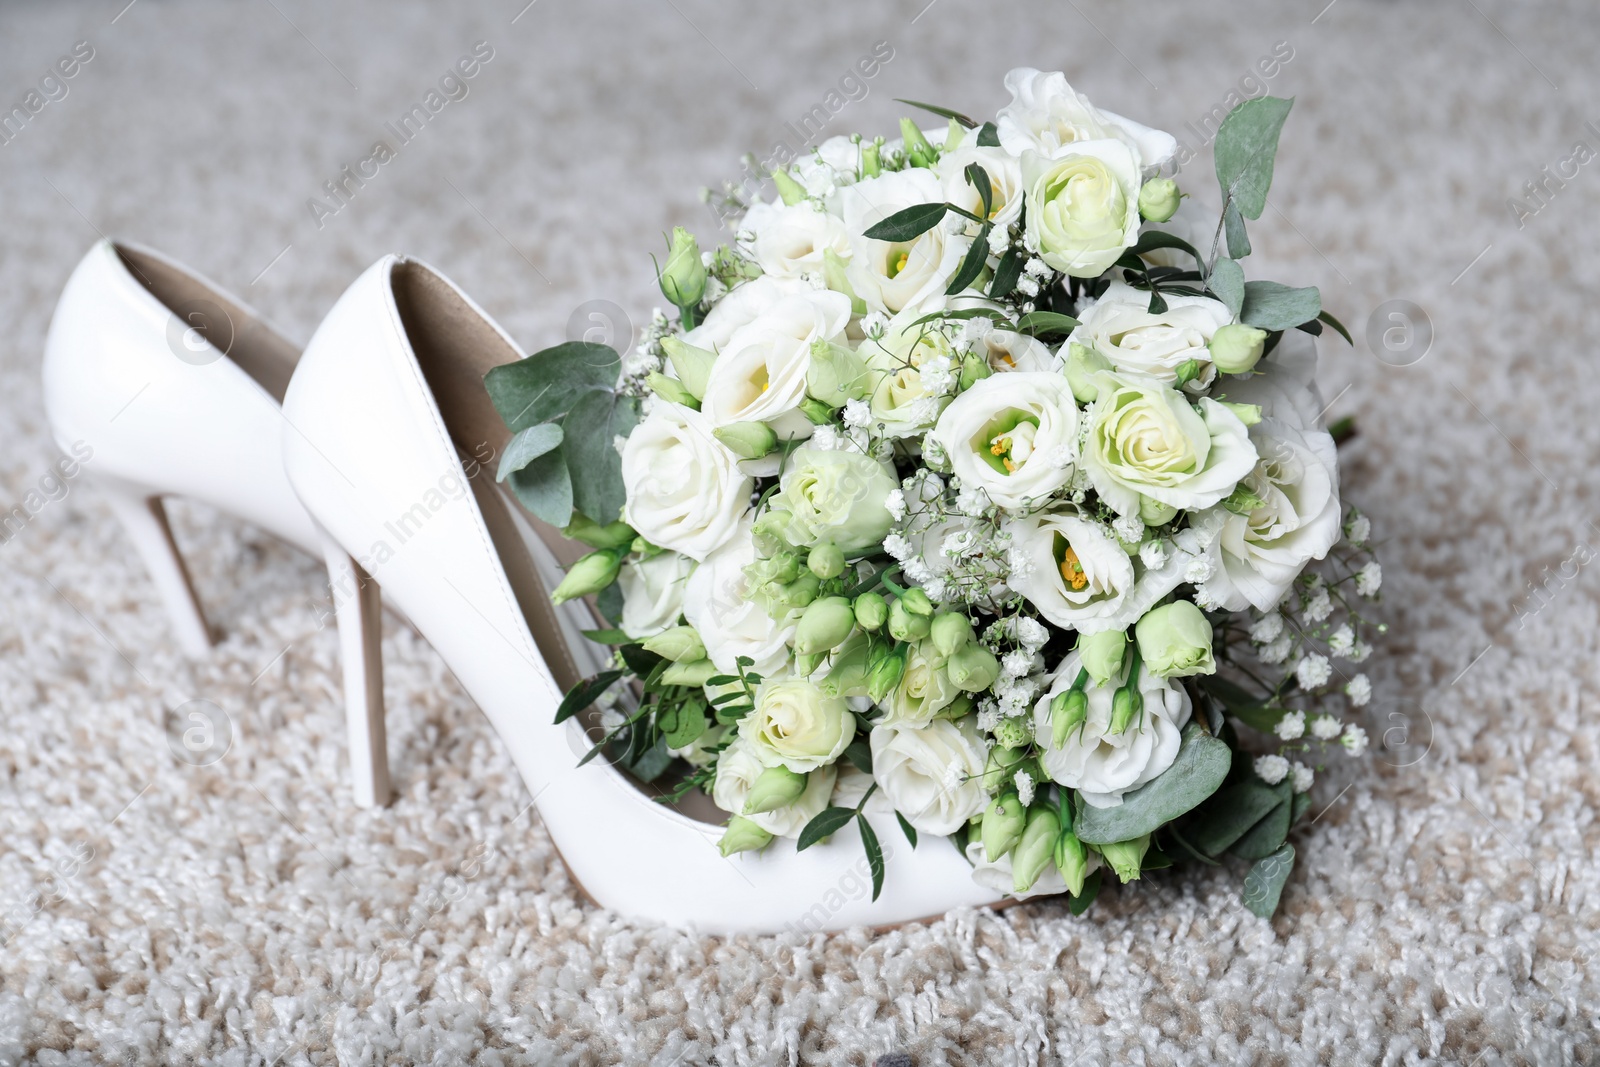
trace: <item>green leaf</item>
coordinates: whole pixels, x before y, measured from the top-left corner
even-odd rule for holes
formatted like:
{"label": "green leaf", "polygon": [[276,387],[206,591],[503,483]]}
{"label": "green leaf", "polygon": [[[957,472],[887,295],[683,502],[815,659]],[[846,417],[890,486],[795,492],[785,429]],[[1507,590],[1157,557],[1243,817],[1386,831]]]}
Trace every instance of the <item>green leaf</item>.
{"label": "green leaf", "polygon": [[985,222],[978,236],[974,240],[947,288],[946,295],[956,295],[969,287],[981,273],[986,263],[988,251],[987,238],[992,226]]}
{"label": "green leaf", "polygon": [[1218,792],[1206,806],[1197,823],[1186,831],[1186,841],[1208,856],[1219,856],[1279,804],[1280,798],[1274,790],[1258,782],[1246,781],[1237,783]]}
{"label": "green leaf", "polygon": [[961,113],[940,106],[902,98],[895,98],[896,102],[900,102],[921,109],[948,119],[953,119],[969,129],[977,127],[978,123],[974,120]]}
{"label": "green leaf", "polygon": [[843,755],[859,770],[868,774],[872,774],[872,758],[870,746],[866,737],[859,734],[845,749]]}
{"label": "green leaf", "polygon": [[1318,313],[1318,319],[1332,327],[1337,332],[1353,347],[1353,339],[1348,329],[1335,317],[1324,309]]}
{"label": "green leaf", "polygon": [[1310,793],[1299,793],[1294,795],[1291,812],[1291,826],[1298,823],[1311,803]]}
{"label": "green leaf", "polygon": [[642,782],[649,783],[660,777],[671,765],[674,759],[667,748],[667,743],[664,738],[658,738],[656,742],[647,749],[637,758],[626,765],[628,770]]}
{"label": "green leaf", "polygon": [[677,749],[682,749],[693,743],[702,736],[707,727],[708,723],[704,708],[697,703],[687,702],[675,708],[670,716],[657,719],[667,746]]}
{"label": "green leaf", "polygon": [[555,423],[541,423],[517,432],[508,443],[502,455],[495,480],[502,482],[513,472],[522,468],[535,459],[552,451],[560,445],[564,437],[562,427]]}
{"label": "green leaf", "polygon": [[633,638],[620,629],[592,629],[579,631],[587,638],[599,644],[608,645],[619,645],[631,642]]}
{"label": "green leaf", "polygon": [[992,210],[992,186],[986,170],[979,163],[975,162],[967,165],[963,172],[965,181],[969,184],[974,186],[980,197],[982,208],[981,214],[987,219],[990,215]]}
{"label": "green leaf", "polygon": [[1078,326],[1078,320],[1063,314],[1045,311],[1034,311],[1022,316],[1017,323],[1017,332],[1029,334],[1036,337],[1054,335],[1067,336]]}
{"label": "green leaf", "polygon": [[1130,250],[1133,254],[1141,256],[1158,249],[1169,248],[1181,250],[1193,257],[1197,263],[1204,263],[1200,253],[1188,242],[1170,233],[1162,231],[1149,231],[1141,236],[1136,244]]}
{"label": "green leaf", "polygon": [[1292,788],[1287,778],[1277,786],[1269,787],[1278,799],[1278,803],[1264,817],[1241,836],[1230,849],[1231,853],[1245,859],[1256,860],[1269,855],[1283,845],[1291,825],[1292,803]]}
{"label": "green leaf", "polygon": [[1232,111],[1223,121],[1216,136],[1214,146],[1215,171],[1225,198],[1234,201],[1245,218],[1258,219],[1263,211],[1273,175],[1274,163],[1281,129],[1293,105],[1293,100],[1267,96],[1245,101]]}
{"label": "green leaf", "polygon": [[821,840],[830,836],[851,821],[857,814],[854,809],[830,806],[811,819],[802,830],[796,844],[796,851],[802,851]]}
{"label": "green leaf", "polygon": [[978,147],[999,147],[1000,143],[996,125],[992,122],[985,122],[980,129],[976,142]]}
{"label": "green leaf", "polygon": [[947,205],[943,203],[934,204],[930,203],[912,206],[896,212],[864,231],[864,236],[871,239],[889,242],[908,242],[931,229],[942,220],[947,210]]}
{"label": "green leaf", "polygon": [[1230,201],[1225,208],[1223,219],[1228,252],[1232,258],[1241,259],[1251,254],[1252,250],[1243,218],[1240,214],[1237,205]]}
{"label": "green leaf", "polygon": [[1244,905],[1253,913],[1262,918],[1271,918],[1277,909],[1283,889],[1293,869],[1296,855],[1293,845],[1284,844],[1281,848],[1257,861],[1246,875],[1242,897]]}
{"label": "green leaf", "polygon": [[639,644],[628,644],[620,647],[619,651],[627,667],[640,677],[646,677],[664,662],[662,657],[644,648]]}
{"label": "green leaf", "polygon": [[998,299],[1010,293],[1016,286],[1021,276],[1024,265],[1024,256],[1015,248],[1008,248],[998,262],[989,290],[990,297]]}
{"label": "green leaf", "polygon": [[619,623],[621,619],[624,598],[620,584],[614,583],[600,592],[596,597],[596,603],[603,617],[608,621],[615,623]]}
{"label": "green leaf", "polygon": [[895,814],[901,830],[913,849],[917,847],[918,839],[917,832],[900,812],[896,811]]}
{"label": "green leaf", "polygon": [[580,396],[593,391],[609,391],[616,385],[620,370],[620,355],[608,346],[590,342],[574,341],[548,348],[521,360],[493,368],[485,377],[485,385],[496,408],[510,429],[516,432],[566,415]]}
{"label": "green leaf", "polygon": [[588,707],[603,693],[624,676],[625,672],[620,670],[609,670],[574,685],[564,698],[557,710],[554,722],[559,724]]}
{"label": "green leaf", "polygon": [[1102,883],[1102,869],[1098,868],[1087,876],[1081,891],[1078,895],[1074,896],[1069,895],[1068,905],[1070,913],[1075,916],[1080,916],[1091,906],[1097,897]]}
{"label": "green leaf", "polygon": [[1153,284],[1150,291],[1150,298],[1148,306],[1148,314],[1157,315],[1165,313],[1168,309],[1168,304]]}
{"label": "green leaf", "polygon": [[1239,316],[1244,303],[1245,289],[1245,282],[1242,266],[1233,258],[1219,258],[1213,268],[1212,273],[1208,280],[1208,287],[1213,294],[1226,305],[1235,318]]}
{"label": "green leaf", "polygon": [[1244,323],[1268,331],[1285,330],[1317,318],[1321,311],[1320,293],[1316,287],[1294,288],[1272,281],[1254,281],[1245,283],[1243,305],[1239,316]]}
{"label": "green leaf", "polygon": [[601,525],[615,521],[626,498],[621,468],[621,458],[613,444],[615,436],[626,436],[638,422],[638,400],[610,393],[596,391],[585,394],[575,402],[564,424],[566,437],[561,450],[566,459],[576,508]]}
{"label": "green leaf", "polygon": [[1161,826],[1196,807],[1214,793],[1226,777],[1232,762],[1232,752],[1225,743],[1208,735],[1194,723],[1184,729],[1180,749],[1172,765],[1158,777],[1138,789],[1124,795],[1122,805],[1110,808],[1099,808],[1086,805],[1080,800],[1075,825],[1077,836],[1087,844],[1107,844],[1131,840],[1152,832]]}
{"label": "green leaf", "polygon": [[535,459],[509,475],[507,481],[518,501],[530,512],[550,525],[561,528],[569,524],[573,510],[573,487],[565,458],[559,448]]}
{"label": "green leaf", "polygon": [[857,821],[862,841],[866,852],[872,879],[873,890],[871,900],[876,901],[881,893],[884,879],[885,867],[883,855],[876,834],[864,814],[857,814]]}

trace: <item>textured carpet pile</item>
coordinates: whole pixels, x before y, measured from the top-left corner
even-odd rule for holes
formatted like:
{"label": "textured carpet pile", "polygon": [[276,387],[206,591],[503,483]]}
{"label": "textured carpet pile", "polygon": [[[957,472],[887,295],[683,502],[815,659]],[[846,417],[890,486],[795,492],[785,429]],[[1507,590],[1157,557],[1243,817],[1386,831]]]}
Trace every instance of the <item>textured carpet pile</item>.
{"label": "textured carpet pile", "polygon": [[[932,1064],[1568,1064],[1600,1058],[1600,841],[1599,580],[1592,575],[1600,503],[1598,163],[1600,25],[1590,4],[1465,0],[1007,5],[956,0],[771,5],[555,0],[433,5],[98,0],[0,6],[0,107],[19,102],[81,40],[93,53],[0,151],[0,510],[26,501],[32,519],[0,546],[0,1063],[866,1065],[891,1052]],[[890,131],[906,97],[992,113],[1011,65],[1062,69],[1100,104],[1176,132],[1196,154],[1182,180],[1213,200],[1205,117],[1240,87],[1259,92],[1261,58],[1288,50],[1266,87],[1296,100],[1250,271],[1321,289],[1358,344],[1322,343],[1330,418],[1358,415],[1360,434],[1345,448],[1345,492],[1370,512],[1382,543],[1389,639],[1372,659],[1371,758],[1323,776],[1280,914],[1263,922],[1239,906],[1240,868],[1181,872],[1108,894],[1082,919],[1049,901],[885,932],[723,939],[629,922],[580,901],[499,741],[430,648],[391,619],[384,643],[397,802],[383,811],[356,810],[348,795],[334,633],[321,627],[318,565],[257,531],[194,504],[173,507],[177,533],[223,642],[199,661],[180,655],[144,571],[84,473],[60,483],[40,410],[37,362],[53,302],[71,267],[100,232],[152,243],[235,289],[302,341],[344,285],[382,252],[409,251],[449,272],[531,351],[625,307],[633,328],[656,303],[648,255],[675,222],[715,233],[697,190],[738,176],[742,152],[770,153],[880,41],[893,55],[827,130]],[[395,157],[340,203],[325,190],[481,40],[493,56]],[[232,745],[206,767],[174,758],[186,701],[220,708]],[[1383,302],[1411,301],[1411,347]]]}

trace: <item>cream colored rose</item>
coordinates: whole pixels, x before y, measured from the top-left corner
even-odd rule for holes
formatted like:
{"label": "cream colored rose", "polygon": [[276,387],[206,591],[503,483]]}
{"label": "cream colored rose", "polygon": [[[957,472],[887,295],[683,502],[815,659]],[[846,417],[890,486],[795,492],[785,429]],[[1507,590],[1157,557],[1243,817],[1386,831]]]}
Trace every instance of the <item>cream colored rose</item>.
{"label": "cream colored rose", "polygon": [[710,426],[717,429],[738,422],[775,422],[792,413],[799,422],[785,436],[808,436],[810,424],[797,410],[804,397],[812,342],[840,339],[851,314],[850,299],[842,294],[824,290],[808,290],[803,293],[783,294],[751,321],[733,332],[711,369],[700,409]]}
{"label": "cream colored rose", "polygon": [[1070,479],[1077,456],[1078,408],[1066,379],[1057,373],[1018,372],[984,378],[956,398],[939,418],[933,436],[944,449],[963,486],[981,487],[995,504],[1012,509],[1038,504]]}
{"label": "cream colored rose", "polygon": [[707,557],[689,578],[685,586],[682,611],[689,624],[695,628],[706,648],[708,657],[722,674],[737,674],[737,659],[742,656],[754,660],[753,672],[768,677],[783,671],[789,662],[788,642],[795,627],[781,625],[754,599],[745,569],[757,559],[747,517],[724,546]]}
{"label": "cream colored rose", "polygon": [[1216,331],[1233,320],[1225,304],[1207,297],[1168,296],[1166,311],[1154,315],[1148,311],[1150,295],[1116,280],[1093,306],[1083,314],[1068,341],[1095,349],[1121,375],[1144,377],[1170,386],[1176,382],[1179,369],[1192,360],[1197,372],[1184,387],[1189,392],[1202,392],[1217,378],[1208,345]]}
{"label": "cream colored rose", "polygon": [[847,552],[878,547],[894,521],[887,508],[888,495],[898,487],[891,468],[859,452],[800,447],[791,454],[780,479],[778,493],[771,499],[772,509],[787,512],[790,517],[785,536],[794,545],[813,545],[820,542],[831,542]]}
{"label": "cream colored rose", "polygon": [[809,773],[804,791],[792,804],[768,812],[745,815],[743,810],[752,787],[766,768],[748,742],[739,738],[719,755],[712,791],[712,798],[719,808],[731,814],[742,815],[776,837],[797,838],[805,825],[828,805],[836,781],[836,769],[831,766],[819,768]]}
{"label": "cream colored rose", "polygon": [[1141,182],[1137,157],[1127,145],[1117,139],[1079,142],[1052,159],[1030,151],[1021,158],[1027,204],[1025,242],[1048,266],[1074,277],[1094,278],[1108,270],[1137,239],[1140,222],[1137,199]]}
{"label": "cream colored rose", "polygon": [[896,808],[918,832],[948,836],[985,808],[989,800],[981,779],[989,751],[970,716],[957,723],[939,719],[923,726],[875,725],[870,736],[874,778]]}
{"label": "cream colored rose", "polygon": [[1177,142],[1173,136],[1093,106],[1087,98],[1073,89],[1061,72],[1042,72],[1032,68],[1017,68],[1007,73],[1004,85],[1012,94],[1012,101],[998,112],[996,121],[999,140],[1009,154],[1020,157],[1029,150],[1051,157],[1081,142],[1111,137],[1122,141],[1137,154],[1141,167],[1148,173],[1162,166],[1176,154]]}
{"label": "cream colored rose", "polygon": [[854,292],[871,309],[890,315],[905,311],[918,315],[942,309],[948,303],[944,291],[966,252],[971,240],[952,231],[949,219],[909,241],[888,242],[867,238],[864,232],[900,210],[921,204],[944,203],[945,195],[938,178],[927,168],[911,168],[866,179],[839,192],[842,218],[852,241],[852,254],[846,275]]}
{"label": "cream colored rose", "polygon": [[1131,555],[1100,524],[1069,512],[1016,521],[1007,527],[1013,538],[1013,549],[1027,561],[1028,571],[1016,581],[1016,588],[1050,623],[1087,634],[1126,629],[1181,583],[1184,570],[1193,557],[1176,549],[1168,552],[1161,568],[1148,569],[1138,555]]}
{"label": "cream colored rose", "polygon": [[705,419],[699,412],[661,401],[627,438],[621,464],[626,493],[625,516],[630,525],[650,542],[700,561],[729,540],[749,506],[753,480],[739,471],[738,457],[714,438]]}
{"label": "cream colored rose", "polygon": [[844,699],[826,697],[807,680],[796,677],[765,681],[757,688],[754,707],[739,723],[739,736],[750,745],[757,759],[766,766],[784,766],[797,773],[807,773],[829,764],[839,757],[854,735],[855,720]]}
{"label": "cream colored rose", "polygon": [[669,551],[641,560],[631,560],[623,565],[617,581],[624,596],[620,627],[630,638],[639,639],[655,635],[674,625],[681,613],[686,583],[695,566],[695,561],[678,553]]}
{"label": "cream colored rose", "polygon": [[[1040,758],[1041,766],[1055,783],[1077,790],[1088,805],[1104,808],[1121,806],[1124,795],[1154,779],[1174,763],[1181,743],[1180,732],[1191,716],[1191,703],[1181,685],[1156,678],[1141,667],[1138,685],[1144,711],[1120,734],[1109,734],[1114,693],[1126,678],[1127,661],[1121,670],[1106,686],[1087,684],[1088,716],[1082,728],[1071,731],[1061,749],[1045,746]],[[1074,684],[1081,666],[1077,652],[1069,654],[1058,669],[1051,689],[1040,697],[1034,708],[1035,735],[1046,740],[1051,737],[1051,701]]]}
{"label": "cream colored rose", "polygon": [[842,220],[809,202],[793,205],[758,203],[746,214],[740,228],[754,235],[749,250],[767,276],[780,279],[799,279],[803,273],[822,277],[825,264],[825,253],[830,252],[847,261],[853,249]]}

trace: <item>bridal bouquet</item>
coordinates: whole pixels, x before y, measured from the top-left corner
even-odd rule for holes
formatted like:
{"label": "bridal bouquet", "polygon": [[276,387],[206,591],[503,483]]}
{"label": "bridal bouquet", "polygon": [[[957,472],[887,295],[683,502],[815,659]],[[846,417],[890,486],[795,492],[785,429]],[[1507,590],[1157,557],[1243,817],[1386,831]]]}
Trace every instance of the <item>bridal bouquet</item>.
{"label": "bridal bouquet", "polygon": [[557,720],[599,703],[607,733],[595,747],[640,778],[705,791],[728,816],[722,852],[806,847],[857,821],[878,892],[887,873],[867,812],[893,813],[912,847],[922,834],[950,837],[983,884],[1018,897],[1065,892],[1076,912],[1090,904],[1107,869],[1123,882],[1174,863],[1246,859],[1245,904],[1270,916],[1295,859],[1288,833],[1307,810],[1314,773],[1332,750],[1361,754],[1367,735],[1341,716],[1369,700],[1371,683],[1354,669],[1382,628],[1362,613],[1382,582],[1366,518],[1340,503],[1336,451],[1313,380],[1316,336],[1343,327],[1322,309],[1318,290],[1245,278],[1246,222],[1262,215],[1289,101],[1262,96],[1234,109],[1214,139],[1221,217],[1200,218],[1170,176],[1174,138],[1093,106],[1060,75],[1019,68],[1005,78],[1013,99],[990,122],[907,100],[949,122],[928,131],[904,119],[899,139],[836,137],[773,173],[775,200],[743,202],[734,242],[703,255],[687,231],[675,229],[658,280],[676,315],[658,313],[627,359],[603,345],[571,341],[490,373],[486,386],[514,434],[498,472],[529,510],[594,550],[571,567],[554,600],[593,595],[615,628],[586,633],[616,647],[613,668],[573,688]]}

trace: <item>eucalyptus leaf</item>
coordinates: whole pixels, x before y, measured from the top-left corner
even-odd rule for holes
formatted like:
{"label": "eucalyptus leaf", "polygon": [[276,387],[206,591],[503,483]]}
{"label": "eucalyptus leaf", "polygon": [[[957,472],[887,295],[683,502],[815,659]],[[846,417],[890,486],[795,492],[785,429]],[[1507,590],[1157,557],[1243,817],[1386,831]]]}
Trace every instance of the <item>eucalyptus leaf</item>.
{"label": "eucalyptus leaf", "polygon": [[1075,824],[1076,835],[1087,844],[1107,844],[1131,840],[1152,832],[1173,819],[1195,808],[1213,794],[1226,778],[1232,762],[1232,752],[1225,743],[1207,734],[1196,724],[1191,723],[1183,732],[1180,749],[1172,765],[1158,777],[1138,789],[1124,795],[1122,804],[1116,807],[1102,808],[1085,805],[1080,798]]}
{"label": "eucalyptus leaf", "polygon": [[1242,897],[1244,905],[1253,913],[1262,918],[1271,918],[1277,909],[1283,889],[1294,867],[1296,852],[1292,845],[1285,844],[1280,848],[1257,861],[1246,875]]}
{"label": "eucalyptus leaf", "polygon": [[821,840],[830,836],[851,821],[857,814],[854,809],[830,806],[811,819],[802,830],[796,843],[796,851],[802,851]]}
{"label": "eucalyptus leaf", "polygon": [[555,527],[562,528],[570,523],[573,510],[573,492],[571,479],[565,457],[559,448],[536,458],[507,476],[507,482],[520,503],[538,518]]}
{"label": "eucalyptus leaf", "polygon": [[503,482],[513,472],[521,469],[529,463],[559,447],[563,439],[563,428],[557,423],[540,423],[517,432],[508,443],[502,455],[495,480]]}
{"label": "eucalyptus leaf", "polygon": [[871,239],[889,242],[908,242],[938,225],[947,211],[947,205],[943,203],[931,203],[912,206],[896,212],[864,231],[864,236]]}
{"label": "eucalyptus leaf", "polygon": [[638,402],[633,398],[606,392],[590,392],[577,399],[564,423],[565,439],[562,448],[571,478],[574,505],[600,525],[616,521],[626,497],[621,468],[621,459],[614,445],[614,437],[627,435],[638,421]]}
{"label": "eucalyptus leaf", "polygon": [[1292,788],[1288,778],[1270,789],[1278,797],[1278,803],[1259,821],[1241,836],[1230,849],[1233,854],[1245,859],[1256,860],[1269,855],[1283,845],[1291,826],[1292,804]]}
{"label": "eucalyptus leaf", "polygon": [[1243,306],[1245,294],[1245,282],[1242,266],[1233,258],[1219,258],[1213,268],[1212,273],[1208,280],[1208,286],[1212,293],[1226,305],[1234,317],[1238,319]]}
{"label": "eucalyptus leaf", "polygon": [[674,759],[664,738],[659,738],[641,754],[627,764],[627,769],[642,782],[648,783],[654,781],[667,771]]}
{"label": "eucalyptus leaf", "polygon": [[514,432],[565,416],[580,396],[595,391],[609,391],[616,385],[620,370],[620,355],[610,347],[592,342],[574,341],[548,348],[521,360],[493,368],[485,377],[485,385],[492,401],[508,427]]}
{"label": "eucalyptus leaf", "polygon": [[600,592],[596,597],[596,603],[603,617],[613,623],[619,623],[621,619],[624,597],[619,583],[614,583]]}
{"label": "eucalyptus leaf", "polygon": [[684,703],[676,708],[668,730],[668,724],[662,723],[663,736],[668,746],[677,749],[685,748],[699,739],[707,727],[708,721],[704,710],[698,703]]}
{"label": "eucalyptus leaf", "polygon": [[1229,255],[1237,260],[1247,257],[1252,251],[1244,220],[1235,204],[1230,201],[1224,212],[1224,228]]}
{"label": "eucalyptus leaf", "polygon": [[1263,211],[1272,179],[1280,132],[1293,104],[1293,100],[1268,96],[1245,101],[1232,111],[1220,125],[1214,143],[1215,171],[1225,198],[1237,204],[1241,214],[1250,219],[1258,219]]}
{"label": "eucalyptus leaf", "polygon": [[1272,281],[1254,281],[1245,283],[1243,305],[1239,316],[1244,323],[1268,331],[1285,330],[1316,319],[1321,312],[1320,292],[1316,287],[1294,288]]}
{"label": "eucalyptus leaf", "polygon": [[1275,790],[1258,782],[1244,781],[1227,787],[1218,792],[1207,805],[1195,824],[1185,830],[1185,839],[1198,850],[1209,856],[1221,855],[1281,802]]}

